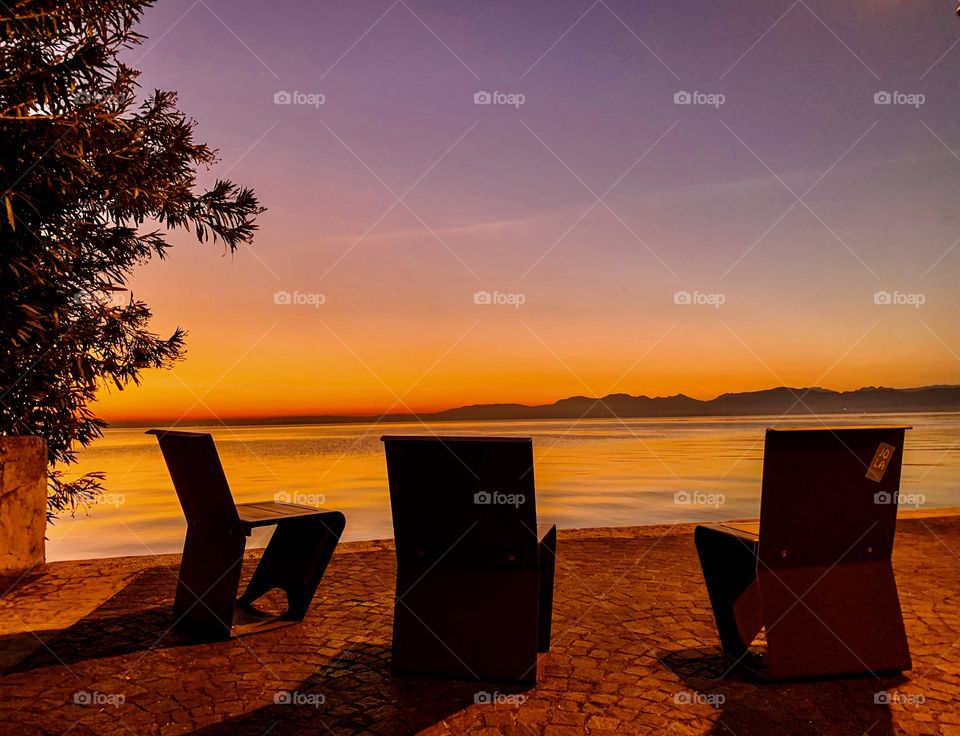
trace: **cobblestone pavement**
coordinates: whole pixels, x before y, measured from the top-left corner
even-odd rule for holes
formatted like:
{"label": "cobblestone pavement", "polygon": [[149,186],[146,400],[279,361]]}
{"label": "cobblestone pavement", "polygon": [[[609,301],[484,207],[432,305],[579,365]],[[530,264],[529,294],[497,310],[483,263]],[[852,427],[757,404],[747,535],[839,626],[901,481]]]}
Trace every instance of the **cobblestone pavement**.
{"label": "cobblestone pavement", "polygon": [[[195,644],[170,631],[177,558],[169,556],[54,563],[19,580],[0,580],[0,730],[2,734],[334,734],[373,733],[596,735],[621,733],[718,734],[960,734],[960,516],[900,520],[894,560],[915,668],[903,675],[782,684],[759,683],[743,672],[722,676],[729,666],[721,655],[692,540],[692,525],[561,532],[559,547],[552,651],[541,658],[537,687],[528,690],[491,684],[392,678],[389,668],[394,559],[389,543],[341,544],[304,624],[227,642]],[[477,692],[497,693],[494,704],[474,704]],[[291,703],[275,703],[278,692],[292,692]],[[889,705],[875,702],[877,692],[888,692]]]}

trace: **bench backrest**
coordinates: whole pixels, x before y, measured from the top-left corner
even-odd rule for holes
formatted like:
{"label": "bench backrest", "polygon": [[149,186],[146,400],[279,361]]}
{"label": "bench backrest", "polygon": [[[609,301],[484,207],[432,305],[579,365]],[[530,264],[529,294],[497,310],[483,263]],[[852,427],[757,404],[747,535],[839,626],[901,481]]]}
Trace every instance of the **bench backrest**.
{"label": "bench backrest", "polygon": [[443,563],[447,567],[537,571],[536,507],[531,438],[384,436],[384,441],[398,563],[417,567]]}
{"label": "bench backrest", "polygon": [[213,527],[240,526],[240,520],[212,436],[204,433],[152,429],[146,433],[156,435],[176,492],[188,525]]}
{"label": "bench backrest", "polygon": [[905,431],[909,426],[878,427],[791,429],[768,429],[766,434],[763,467],[759,557],[761,564],[771,568],[798,567],[882,560],[891,558],[896,517]]}

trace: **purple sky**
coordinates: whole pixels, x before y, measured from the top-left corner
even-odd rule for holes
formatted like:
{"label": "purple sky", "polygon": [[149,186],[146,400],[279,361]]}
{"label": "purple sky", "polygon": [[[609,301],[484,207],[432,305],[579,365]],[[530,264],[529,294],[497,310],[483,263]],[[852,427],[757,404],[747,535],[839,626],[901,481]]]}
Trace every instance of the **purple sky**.
{"label": "purple sky", "polygon": [[[542,401],[580,392],[687,393],[701,396],[786,383],[839,387],[958,382],[957,276],[960,272],[959,186],[960,104],[957,93],[960,23],[948,2],[845,2],[514,2],[162,0],[141,25],[147,41],[127,55],[145,86],[177,89],[182,109],[199,121],[198,136],[220,149],[224,163],[213,172],[254,187],[269,209],[253,251],[224,260],[214,248],[179,247],[169,263],[150,265],[135,285],[155,308],[161,328],[181,323],[191,330],[191,356],[175,376],[150,376],[146,388],[104,399],[108,416],[134,416],[206,397],[193,414],[242,414],[260,410],[386,408],[399,396],[414,409],[490,400]],[[273,304],[276,291],[324,294],[323,307]],[[523,307],[473,304],[479,290],[524,295]],[[480,90],[524,95],[521,106],[473,104]],[[675,304],[674,294],[684,291],[724,297],[722,307]],[[273,104],[279,91],[324,95],[322,106]],[[720,106],[673,104],[678,91],[724,95]],[[875,304],[878,291],[922,296],[922,306]],[[878,91],[925,96],[921,105],[874,103]],[[249,399],[266,388],[269,402]]]}

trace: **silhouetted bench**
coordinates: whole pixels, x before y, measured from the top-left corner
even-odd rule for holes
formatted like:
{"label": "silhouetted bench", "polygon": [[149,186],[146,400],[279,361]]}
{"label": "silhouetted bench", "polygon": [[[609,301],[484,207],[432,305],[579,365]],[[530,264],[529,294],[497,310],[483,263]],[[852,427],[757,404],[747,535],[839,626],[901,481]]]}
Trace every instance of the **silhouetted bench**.
{"label": "silhouetted bench", "polygon": [[762,674],[775,679],[903,670],[912,667],[891,560],[906,426],[766,430],[760,524],[709,524],[696,527],[695,540],[723,649],[730,656],[743,659],[756,635],[765,628],[767,648]]}
{"label": "silhouetted bench", "polygon": [[537,525],[532,445],[530,438],[446,437],[388,437],[384,440],[398,564],[391,666],[396,673],[524,682],[536,682],[538,652],[549,652],[556,542],[555,525]]}
{"label": "silhouetted bench", "polygon": [[[269,501],[235,505],[211,434],[153,429],[146,433],[156,435],[187,522],[187,529],[174,605],[177,627],[206,638],[225,638],[302,622],[345,526],[344,514],[307,506]],[[277,525],[243,595],[237,599],[246,538],[254,527]],[[286,592],[288,608],[281,616],[268,616],[250,606],[255,600],[276,587]]]}

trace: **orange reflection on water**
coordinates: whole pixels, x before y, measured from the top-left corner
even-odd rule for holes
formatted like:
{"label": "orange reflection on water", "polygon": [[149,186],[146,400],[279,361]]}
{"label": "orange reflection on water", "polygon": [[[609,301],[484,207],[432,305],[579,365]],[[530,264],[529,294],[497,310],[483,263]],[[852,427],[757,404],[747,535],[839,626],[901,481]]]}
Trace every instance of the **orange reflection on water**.
{"label": "orange reflection on water", "polygon": [[[539,516],[563,528],[657,524],[758,516],[764,428],[776,425],[818,424],[820,420],[792,418],[778,422],[774,417],[705,418],[568,421],[436,423],[428,428],[420,424],[364,424],[213,428],[213,433],[237,503],[277,498],[338,509],[347,515],[346,541],[392,537],[385,464],[380,439],[381,434],[463,434],[533,436]],[[185,524],[155,439],[140,429],[108,429],[104,438],[80,454],[79,472],[105,470],[110,492],[88,515],[60,519],[48,532],[47,556],[49,560],[180,552]],[[955,443],[960,424],[959,414],[910,415],[829,418],[830,423],[908,423],[915,427],[907,436],[902,491],[917,496],[925,507],[960,506],[960,452]],[[251,543],[262,546],[270,531],[258,530]]]}

